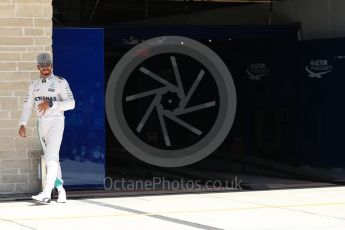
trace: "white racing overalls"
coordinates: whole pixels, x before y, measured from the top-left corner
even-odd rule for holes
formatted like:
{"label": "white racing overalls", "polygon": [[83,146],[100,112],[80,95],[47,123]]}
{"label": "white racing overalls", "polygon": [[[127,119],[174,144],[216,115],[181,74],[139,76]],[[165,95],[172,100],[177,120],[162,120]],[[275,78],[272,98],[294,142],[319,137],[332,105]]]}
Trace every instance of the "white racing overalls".
{"label": "white racing overalls", "polygon": [[[38,119],[38,131],[40,140],[44,153],[47,169],[45,186],[43,192],[50,195],[51,192],[57,179],[62,182],[61,168],[59,161],[59,153],[63,135],[64,127],[64,111],[74,109],[75,105],[75,101],[68,83],[65,79],[52,74],[46,78],[41,78],[32,82],[29,87],[29,89],[24,101],[23,110],[20,120],[20,125],[26,125],[31,115],[32,109],[34,107],[37,113]],[[52,101],[54,105],[43,113],[38,111],[38,105],[45,101],[45,100]]]}

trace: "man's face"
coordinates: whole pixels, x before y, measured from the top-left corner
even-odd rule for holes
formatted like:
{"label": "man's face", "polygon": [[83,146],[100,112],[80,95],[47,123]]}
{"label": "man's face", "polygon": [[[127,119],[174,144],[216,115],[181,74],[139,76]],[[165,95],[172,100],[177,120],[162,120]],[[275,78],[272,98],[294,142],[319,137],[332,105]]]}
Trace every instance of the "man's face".
{"label": "man's face", "polygon": [[46,65],[37,65],[37,67],[40,72],[41,76],[46,77],[47,77],[51,74],[52,70],[52,65],[50,64]]}

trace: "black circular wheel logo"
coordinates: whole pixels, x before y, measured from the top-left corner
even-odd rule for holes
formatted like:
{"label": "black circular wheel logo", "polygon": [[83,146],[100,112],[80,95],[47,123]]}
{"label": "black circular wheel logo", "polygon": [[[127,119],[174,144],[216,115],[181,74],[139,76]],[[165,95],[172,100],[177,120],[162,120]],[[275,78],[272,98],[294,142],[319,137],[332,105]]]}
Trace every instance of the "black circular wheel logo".
{"label": "black circular wheel logo", "polygon": [[188,38],[175,36],[166,36],[150,39],[136,46],[126,53],[114,68],[108,83],[106,94],[106,111],[111,129],[125,149],[136,157],[150,164],[166,167],[175,167],[188,165],[197,162],[210,154],[223,142],[232,126],[236,111],[236,90],[230,73],[223,61],[210,49],[204,45],[194,40]]}

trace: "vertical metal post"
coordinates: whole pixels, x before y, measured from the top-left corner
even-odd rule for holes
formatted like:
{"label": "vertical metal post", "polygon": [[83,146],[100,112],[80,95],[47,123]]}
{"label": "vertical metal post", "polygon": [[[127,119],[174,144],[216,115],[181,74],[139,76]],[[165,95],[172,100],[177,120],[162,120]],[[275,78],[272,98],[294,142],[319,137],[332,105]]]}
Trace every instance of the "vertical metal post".
{"label": "vertical metal post", "polygon": [[97,0],[95,4],[89,19],[89,21],[90,23],[93,19],[96,12],[96,9],[98,5],[100,0]]}
{"label": "vertical metal post", "polygon": [[272,0],[270,1],[269,12],[269,19],[268,24],[271,25],[272,25],[273,10],[273,4],[274,0]]}
{"label": "vertical metal post", "polygon": [[148,0],[146,0],[145,3],[145,17],[148,17]]}

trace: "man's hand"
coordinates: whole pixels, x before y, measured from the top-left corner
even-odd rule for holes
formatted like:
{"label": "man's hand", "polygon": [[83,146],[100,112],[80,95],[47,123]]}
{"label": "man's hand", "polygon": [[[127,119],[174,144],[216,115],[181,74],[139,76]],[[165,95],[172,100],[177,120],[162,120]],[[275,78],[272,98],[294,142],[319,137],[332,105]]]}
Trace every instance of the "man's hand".
{"label": "man's hand", "polygon": [[43,116],[48,108],[49,110],[49,102],[50,101],[46,100],[44,102],[38,105],[38,110],[40,113],[43,112]]}
{"label": "man's hand", "polygon": [[19,131],[19,135],[22,137],[26,137],[26,129],[24,125],[21,125]]}

